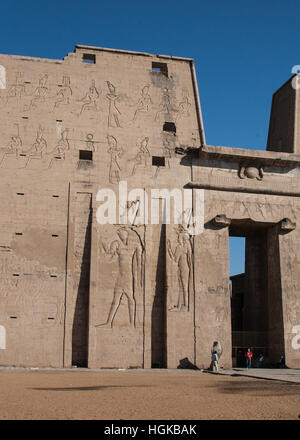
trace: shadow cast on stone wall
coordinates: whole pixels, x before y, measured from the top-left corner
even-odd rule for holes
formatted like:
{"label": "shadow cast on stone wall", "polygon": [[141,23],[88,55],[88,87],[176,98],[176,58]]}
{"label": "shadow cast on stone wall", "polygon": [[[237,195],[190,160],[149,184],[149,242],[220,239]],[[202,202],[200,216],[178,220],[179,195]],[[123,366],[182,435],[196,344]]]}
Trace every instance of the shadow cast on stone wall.
{"label": "shadow cast on stone wall", "polygon": [[72,331],[72,365],[76,365],[78,367],[87,367],[88,351],[88,325],[89,303],[90,264],[91,244],[91,234],[92,210],[90,209],[88,216],[83,248],[79,282],[77,292]]}
{"label": "shadow cast on stone wall", "polygon": [[166,287],[165,283],[166,265],[166,225],[162,224],[161,229],[156,271],[155,288],[155,293],[152,310],[151,325],[151,368],[166,368],[167,364],[166,353],[167,339],[166,332]]}

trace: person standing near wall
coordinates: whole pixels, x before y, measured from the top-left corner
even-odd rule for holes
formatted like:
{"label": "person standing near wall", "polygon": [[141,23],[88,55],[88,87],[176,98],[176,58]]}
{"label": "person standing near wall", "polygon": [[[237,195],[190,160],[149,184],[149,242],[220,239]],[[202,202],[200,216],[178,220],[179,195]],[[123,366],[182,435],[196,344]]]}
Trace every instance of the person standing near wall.
{"label": "person standing near wall", "polygon": [[257,368],[263,368],[264,361],[264,357],[263,354],[260,354],[257,364]]}
{"label": "person standing near wall", "polygon": [[253,355],[253,354],[250,348],[248,348],[248,349],[245,356],[246,356],[246,366],[247,368],[251,368],[251,362]]}
{"label": "person standing near wall", "polygon": [[217,372],[219,371],[219,366],[218,361],[219,363],[219,357],[217,353],[218,352],[213,351],[212,354],[212,371]]}

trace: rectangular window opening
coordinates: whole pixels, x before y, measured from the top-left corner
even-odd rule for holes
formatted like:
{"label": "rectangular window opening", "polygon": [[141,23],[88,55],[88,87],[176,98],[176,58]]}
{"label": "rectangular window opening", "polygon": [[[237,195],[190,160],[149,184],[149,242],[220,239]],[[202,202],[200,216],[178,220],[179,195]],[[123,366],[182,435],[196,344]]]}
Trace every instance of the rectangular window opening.
{"label": "rectangular window opening", "polygon": [[88,150],[79,150],[79,160],[92,161],[93,159],[93,152]]}
{"label": "rectangular window opening", "polygon": [[84,53],[82,57],[82,61],[85,63],[94,64],[96,63],[96,55],[94,54],[90,54]]}
{"label": "rectangular window opening", "polygon": [[23,234],[24,233],[16,232],[15,235],[22,236]]}
{"label": "rectangular window opening", "polygon": [[26,193],[20,192],[15,193],[18,195],[24,195]]}
{"label": "rectangular window opening", "polygon": [[168,77],[168,68],[166,63],[154,62],[152,62],[152,71],[155,72],[159,72]]}
{"label": "rectangular window opening", "polygon": [[10,316],[11,319],[17,319],[17,316]]}
{"label": "rectangular window opening", "polygon": [[163,126],[163,131],[165,131],[176,134],[176,127],[175,123],[171,122],[165,122]]}
{"label": "rectangular window opening", "polygon": [[155,166],[159,166],[157,167],[164,166],[165,166],[165,157],[156,156],[152,156],[152,165]]}
{"label": "rectangular window opening", "polygon": [[57,198],[60,196],[58,195],[52,195],[52,197]]}
{"label": "rectangular window opening", "polygon": [[58,237],[60,235],[56,234],[52,234],[52,237]]}

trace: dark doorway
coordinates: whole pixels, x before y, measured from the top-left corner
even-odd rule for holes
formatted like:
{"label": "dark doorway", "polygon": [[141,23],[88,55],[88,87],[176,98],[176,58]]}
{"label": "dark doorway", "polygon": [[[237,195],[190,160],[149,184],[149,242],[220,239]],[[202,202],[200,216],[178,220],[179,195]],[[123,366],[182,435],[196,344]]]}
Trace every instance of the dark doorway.
{"label": "dark doorway", "polygon": [[[264,356],[265,364],[271,366],[276,364],[283,349],[283,328],[282,311],[278,231],[275,225],[246,221],[233,221],[229,231],[231,237],[245,237],[244,272],[231,275],[231,312],[232,334],[232,348],[233,366],[245,367],[245,353],[248,347],[252,348],[253,356],[252,366],[256,365],[260,354]],[[273,315],[276,309],[276,316]]]}

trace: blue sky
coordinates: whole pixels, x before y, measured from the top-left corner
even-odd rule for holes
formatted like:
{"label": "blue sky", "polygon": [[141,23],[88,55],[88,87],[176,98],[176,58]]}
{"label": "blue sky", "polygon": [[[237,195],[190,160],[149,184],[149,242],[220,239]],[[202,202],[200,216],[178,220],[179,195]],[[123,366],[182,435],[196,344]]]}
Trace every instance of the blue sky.
{"label": "blue sky", "polygon": [[[272,94],[291,76],[291,68],[300,62],[299,42],[300,38],[300,2],[295,0],[254,0],[250,2],[233,0],[214,0],[158,1],[144,2],[135,0],[121,1],[85,0],[66,0],[57,1],[15,0],[1,3],[0,53],[60,59],[73,50],[75,43],[180,56],[194,58],[195,62],[207,144],[265,150]],[[232,253],[234,260],[241,261],[235,249],[234,244]],[[240,270],[238,265],[233,265],[231,271],[236,274]]]}

